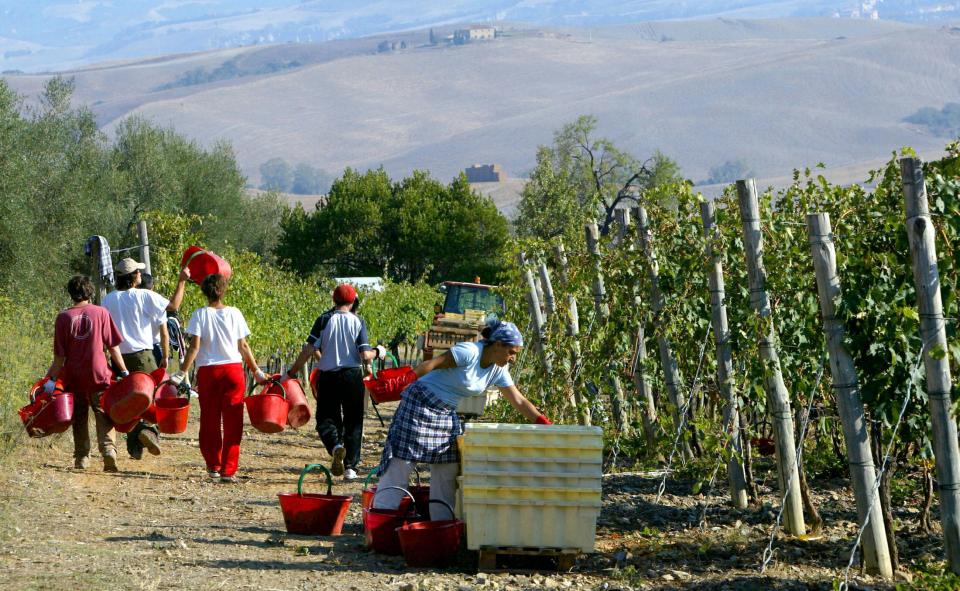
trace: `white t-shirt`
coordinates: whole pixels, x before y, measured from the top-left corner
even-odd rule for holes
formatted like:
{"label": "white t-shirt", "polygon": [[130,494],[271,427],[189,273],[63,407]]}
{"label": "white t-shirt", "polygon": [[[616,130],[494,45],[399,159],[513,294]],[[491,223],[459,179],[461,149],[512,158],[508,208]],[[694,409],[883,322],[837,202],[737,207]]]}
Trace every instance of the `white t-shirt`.
{"label": "white t-shirt", "polygon": [[200,338],[200,345],[195,363],[197,367],[243,362],[238,346],[238,340],[250,336],[250,330],[241,312],[235,307],[227,306],[219,309],[210,307],[200,308],[193,312],[187,326],[186,333]]}
{"label": "white t-shirt", "polygon": [[136,288],[111,292],[104,297],[101,305],[108,310],[123,339],[119,347],[121,354],[127,354],[153,348],[154,340],[154,326],[166,320],[166,309],[170,301],[153,291]]}
{"label": "white t-shirt", "polygon": [[441,401],[456,406],[460,398],[482,393],[490,386],[505,388],[513,386],[514,382],[507,366],[501,367],[493,363],[485,369],[479,365],[484,346],[484,343],[461,342],[448,349],[456,364],[456,368],[435,369],[419,379],[418,383],[425,384]]}

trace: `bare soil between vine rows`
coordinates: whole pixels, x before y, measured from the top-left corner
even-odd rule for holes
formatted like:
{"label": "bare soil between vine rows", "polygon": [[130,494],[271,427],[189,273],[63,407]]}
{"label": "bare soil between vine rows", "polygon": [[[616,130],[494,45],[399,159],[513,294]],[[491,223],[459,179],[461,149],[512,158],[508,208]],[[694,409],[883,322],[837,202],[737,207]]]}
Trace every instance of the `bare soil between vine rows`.
{"label": "bare soil between vine rows", "polygon": [[[319,538],[286,534],[276,494],[295,490],[299,469],[306,463],[330,461],[311,426],[270,436],[246,427],[238,483],[225,485],[207,478],[197,444],[196,402],[186,434],[164,437],[162,456],[133,461],[121,449],[120,474],[105,474],[96,455],[87,470],[73,470],[71,435],[26,441],[3,464],[0,473],[0,589],[290,589],[504,590],[543,589],[779,589],[830,589],[845,565],[856,529],[852,493],[840,482],[811,482],[827,526],[818,539],[803,542],[777,538],[774,560],[762,575],[758,568],[778,503],[769,481],[762,487],[766,506],[738,512],[727,507],[722,486],[711,496],[691,495],[691,483],[669,481],[661,503],[655,504],[660,479],[648,473],[624,473],[605,476],[596,554],[580,556],[571,572],[557,572],[551,561],[524,559],[506,565],[515,571],[476,574],[477,554],[464,552],[458,567],[431,570],[406,568],[402,558],[372,554],[363,547],[359,494],[363,484],[335,482],[334,493],[355,495],[342,536]],[[916,506],[899,507],[901,555],[905,565],[919,559],[935,562],[943,552],[940,538],[915,532]],[[385,432],[371,411],[366,422],[363,472],[377,463]],[[854,572],[859,588],[886,589],[892,586],[860,575]],[[706,525],[699,525],[703,504],[707,506]],[[380,406],[387,421],[394,407]],[[304,488],[320,489],[319,479]]]}

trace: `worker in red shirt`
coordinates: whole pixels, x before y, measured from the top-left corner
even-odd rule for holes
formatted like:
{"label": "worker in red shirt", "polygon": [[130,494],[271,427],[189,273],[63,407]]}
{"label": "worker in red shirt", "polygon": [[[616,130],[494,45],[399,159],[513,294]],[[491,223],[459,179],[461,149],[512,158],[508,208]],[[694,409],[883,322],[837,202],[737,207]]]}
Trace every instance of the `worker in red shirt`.
{"label": "worker in red shirt", "polygon": [[112,420],[100,409],[99,397],[111,382],[112,374],[103,351],[108,351],[115,368],[125,377],[128,373],[119,349],[122,338],[108,311],[89,302],[94,290],[90,277],[78,275],[68,281],[67,290],[73,302],[72,306],[60,312],[55,320],[54,357],[43,389],[48,393],[53,392],[57,379],[62,381],[65,391],[74,394],[73,432],[75,468],[82,469],[88,467],[90,450],[89,425],[89,409],[93,409],[98,447],[103,459],[104,472],[118,472]]}

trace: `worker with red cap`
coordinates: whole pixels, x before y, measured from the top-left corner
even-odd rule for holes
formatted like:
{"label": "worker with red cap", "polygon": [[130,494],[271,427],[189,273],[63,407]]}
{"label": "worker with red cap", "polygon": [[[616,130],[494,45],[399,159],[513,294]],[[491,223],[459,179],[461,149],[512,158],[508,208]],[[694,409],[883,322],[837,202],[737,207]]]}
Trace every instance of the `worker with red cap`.
{"label": "worker with red cap", "polygon": [[287,375],[293,379],[312,355],[319,354],[316,388],[317,404],[317,431],[332,460],[331,473],[336,476],[342,475],[348,481],[356,479],[361,450],[364,406],[363,363],[385,355],[384,346],[370,347],[364,321],[352,311],[357,300],[356,290],[350,284],[339,284],[332,293],[334,307],[317,318],[296,361],[288,370]]}

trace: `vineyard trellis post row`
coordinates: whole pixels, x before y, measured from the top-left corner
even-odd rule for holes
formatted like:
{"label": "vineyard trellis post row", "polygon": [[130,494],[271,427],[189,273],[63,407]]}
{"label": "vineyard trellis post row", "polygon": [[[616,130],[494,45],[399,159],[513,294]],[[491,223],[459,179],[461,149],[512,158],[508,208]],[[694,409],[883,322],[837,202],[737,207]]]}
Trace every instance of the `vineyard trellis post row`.
{"label": "vineyard trellis post row", "polygon": [[742,449],[740,423],[740,413],[733,384],[733,363],[725,301],[725,287],[721,261],[714,249],[713,244],[720,232],[716,225],[715,204],[711,201],[705,201],[700,204],[701,216],[706,244],[705,248],[711,304],[711,317],[715,342],[717,363],[717,383],[724,402],[723,414],[725,434],[728,438],[731,455],[728,465],[728,478],[732,504],[740,510],[748,507],[748,496],[745,473],[742,461]]}
{"label": "vineyard trellis post row", "polygon": [[859,389],[859,380],[852,358],[843,344],[845,329],[843,322],[836,318],[836,303],[842,291],[836,265],[836,256],[829,213],[807,214],[807,230],[815,271],[824,332],[827,342],[833,386],[846,444],[849,465],[860,524],[868,523],[862,538],[864,562],[868,573],[877,574],[889,580],[893,573],[881,506],[875,489],[876,477],[866,417]]}
{"label": "vineyard trellis post row", "polygon": [[784,511],[787,532],[797,536],[806,534],[805,528],[794,432],[793,415],[789,395],[784,384],[779,357],[776,347],[776,334],[770,302],[766,289],[766,272],[763,265],[763,253],[760,214],[755,179],[737,180],[737,189],[749,285],[750,303],[756,314],[757,340],[764,374],[764,386],[770,415],[774,427],[775,445],[779,482],[784,498]]}
{"label": "vineyard trellis post row", "polygon": [[[683,390],[683,382],[677,361],[673,353],[671,343],[666,334],[666,328],[662,315],[664,301],[659,285],[659,269],[655,251],[652,244],[652,234],[646,209],[642,206],[634,207],[634,213],[637,220],[637,233],[650,285],[650,303],[657,343],[666,389],[673,407],[674,428],[679,429],[683,419],[682,414],[687,408],[686,394]],[[687,437],[682,437],[682,449],[685,458],[691,458],[693,454]]]}
{"label": "vineyard trellis post row", "polygon": [[595,308],[595,312],[599,318],[606,320],[609,316],[609,308],[606,302],[606,294],[603,277],[599,244],[599,231],[596,223],[592,222],[585,225],[585,234],[588,251],[594,264],[595,273],[592,288],[592,293],[594,300]]}
{"label": "vineyard trellis post row", "polygon": [[930,215],[921,161],[916,158],[902,158],[900,162],[905,205],[906,222],[915,287],[917,293],[928,405],[932,426],[932,437],[940,496],[941,518],[944,532],[946,556],[949,568],[953,573],[960,574],[960,450],[958,446],[957,424],[951,412],[951,396],[952,386],[935,242],[936,231]]}

